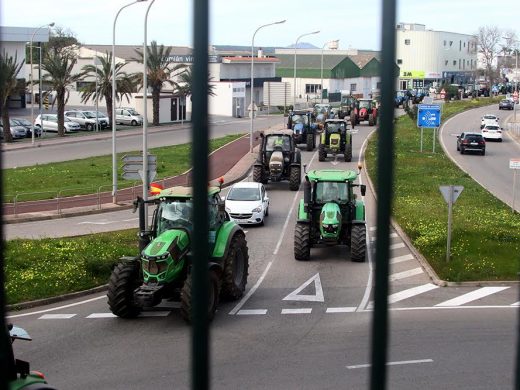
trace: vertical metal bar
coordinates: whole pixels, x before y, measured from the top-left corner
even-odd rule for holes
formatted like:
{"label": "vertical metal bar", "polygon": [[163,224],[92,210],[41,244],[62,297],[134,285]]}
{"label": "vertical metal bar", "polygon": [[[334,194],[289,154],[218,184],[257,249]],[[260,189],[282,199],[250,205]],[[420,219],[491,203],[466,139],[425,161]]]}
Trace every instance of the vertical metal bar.
{"label": "vertical metal bar", "polygon": [[208,173],[208,68],[209,20],[209,7],[208,0],[195,0],[193,12],[194,38],[193,93],[193,112],[198,113],[192,117],[192,153],[194,208],[193,216],[194,222],[193,246],[192,279],[192,388],[198,390],[209,389],[209,332],[207,312],[209,275],[208,270],[208,216],[207,203]]}
{"label": "vertical metal bar", "polygon": [[450,185],[449,188],[448,214],[447,238],[447,247],[446,258],[446,262],[449,262],[450,258],[451,247],[451,243],[452,221],[452,214],[454,189],[452,185]]}
{"label": "vertical metal bar", "polygon": [[[8,389],[8,374],[9,358],[12,358],[8,352],[10,340],[6,336],[5,310],[6,306],[6,301],[4,289],[5,283],[4,273],[5,265],[4,249],[5,241],[3,238],[0,242],[0,333],[0,389]],[[4,238],[3,230],[4,212],[3,208],[0,208],[0,237]],[[3,188],[3,156],[0,154],[0,188]]]}
{"label": "vertical metal bar", "polygon": [[516,188],[516,179],[517,169],[514,169],[513,184],[513,192],[512,209],[513,214],[515,211],[515,206]]}
{"label": "vertical metal bar", "polygon": [[[520,310],[517,310],[518,315],[517,324],[517,345],[515,371],[515,384],[514,389],[519,390],[520,390]],[[516,276],[520,276],[520,272],[516,274],[518,275]],[[520,288],[519,291],[520,293]]]}
{"label": "vertical metal bar", "polygon": [[395,92],[396,72],[395,58],[396,44],[395,34],[396,0],[382,0],[382,33],[381,80],[382,84],[381,103],[381,124],[378,133],[378,152],[377,171],[378,185],[377,222],[376,255],[374,302],[374,312],[372,324],[372,339],[370,389],[377,390],[386,389],[386,367],[388,336],[388,285],[389,263],[389,229],[393,191],[394,119],[393,97]]}

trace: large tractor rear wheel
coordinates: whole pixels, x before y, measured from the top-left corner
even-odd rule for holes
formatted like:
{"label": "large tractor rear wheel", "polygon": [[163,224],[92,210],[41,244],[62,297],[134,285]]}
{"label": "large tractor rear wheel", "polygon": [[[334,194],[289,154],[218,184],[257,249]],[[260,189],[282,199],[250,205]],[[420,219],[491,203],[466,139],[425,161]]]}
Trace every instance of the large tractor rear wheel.
{"label": "large tractor rear wheel", "polygon": [[323,144],[320,144],[318,148],[318,157],[320,162],[326,161],[325,160],[327,156],[327,153]]}
{"label": "large tractor rear wheel", "polygon": [[242,234],[236,234],[232,239],[229,247],[228,252],[223,264],[223,278],[221,295],[223,299],[236,300],[242,297],[246,287],[248,275],[248,249],[245,238]]}
{"label": "large tractor rear wheel", "polygon": [[299,188],[301,180],[301,167],[297,166],[291,166],[290,169],[290,190],[293,191],[297,191]]}
{"label": "large tractor rear wheel", "polygon": [[264,181],[264,176],[263,167],[261,166],[254,166],[253,169],[253,181],[265,184]]}
{"label": "large tractor rear wheel", "polygon": [[369,126],[374,126],[375,124],[374,118],[373,114],[369,114],[368,120],[369,124]]}
{"label": "large tractor rear wheel", "polygon": [[310,133],[308,133],[306,137],[306,150],[308,151],[312,151],[314,148],[314,142],[315,144],[314,138],[314,134]]}
{"label": "large tractor rear wheel", "polygon": [[119,263],[113,270],[109,280],[107,296],[108,298],[108,304],[113,314],[123,318],[134,318],[140,313],[141,308],[134,303],[134,291],[140,284],[140,263],[137,261]]}
{"label": "large tractor rear wheel", "polygon": [[345,145],[344,160],[346,162],[351,162],[352,160],[352,138],[350,138],[350,142],[349,143]]}
{"label": "large tractor rear wheel", "polygon": [[295,228],[294,243],[294,256],[296,260],[309,260],[310,256],[310,229],[309,225],[297,223]]}
{"label": "large tractor rear wheel", "polygon": [[355,262],[364,262],[366,255],[366,225],[352,225],[351,236],[351,260]]}
{"label": "large tractor rear wheel", "polygon": [[[210,282],[208,288],[208,320],[212,321],[215,315],[219,300],[220,286],[220,282],[217,273],[213,270],[209,270],[209,278]],[[192,319],[192,276],[190,272],[186,279],[181,292],[181,314],[183,318],[187,323],[191,323]]]}

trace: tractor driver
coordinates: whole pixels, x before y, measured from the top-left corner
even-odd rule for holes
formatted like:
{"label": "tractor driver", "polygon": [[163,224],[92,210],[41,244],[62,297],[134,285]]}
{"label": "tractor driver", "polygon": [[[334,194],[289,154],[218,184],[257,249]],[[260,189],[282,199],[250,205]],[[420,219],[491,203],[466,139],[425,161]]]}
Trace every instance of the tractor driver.
{"label": "tractor driver", "polygon": [[337,185],[334,183],[329,183],[328,187],[326,191],[326,199],[329,200],[339,200],[339,191]]}

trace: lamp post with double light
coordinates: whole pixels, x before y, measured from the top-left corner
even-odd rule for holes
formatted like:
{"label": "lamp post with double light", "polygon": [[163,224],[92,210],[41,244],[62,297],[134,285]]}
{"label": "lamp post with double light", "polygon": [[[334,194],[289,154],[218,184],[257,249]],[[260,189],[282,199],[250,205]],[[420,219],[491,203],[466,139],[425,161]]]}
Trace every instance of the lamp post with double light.
{"label": "lamp post with double light", "polygon": [[113,175],[112,193],[113,203],[117,203],[117,167],[116,144],[116,122],[115,118],[116,91],[116,86],[115,63],[115,32],[116,24],[118,17],[122,10],[134,4],[147,1],[148,0],[137,0],[125,5],[119,9],[115,16],[113,24],[112,56],[112,124],[112,177]]}
{"label": "lamp post with double light", "polygon": [[255,115],[254,108],[254,50],[254,40],[257,33],[262,28],[278,24],[286,23],[286,20],[283,20],[275,22],[259,26],[255,31],[252,38],[251,53],[251,84],[250,91],[251,89],[250,104],[250,116],[251,114],[250,123],[250,153],[254,152],[253,151],[253,141],[254,113]]}
{"label": "lamp post with double light", "polygon": [[322,46],[321,53],[321,75],[320,94],[321,96],[320,103],[323,103],[323,64],[324,48],[329,45],[332,44],[337,48],[337,45],[339,41],[339,39],[337,40],[332,40],[327,42]]}
{"label": "lamp post with double light", "polygon": [[302,37],[310,35],[317,34],[321,31],[318,30],[313,32],[303,34],[299,36],[296,40],[294,47],[294,66],[293,87],[293,109],[296,109],[296,60],[297,46],[299,41]]}
{"label": "lamp post with double light", "polygon": [[[56,24],[53,21],[52,23],[46,24],[39,27],[34,31],[31,37],[30,44],[30,56],[31,60],[30,73],[31,95],[31,121],[32,143],[34,146],[35,140],[34,114],[34,95],[33,72],[33,54],[32,50],[34,37],[37,32],[41,29],[46,27],[51,28]],[[40,87],[39,98],[41,102],[42,97],[41,84],[41,76],[40,77],[39,83]],[[40,48],[40,70],[41,68],[41,57],[42,53]],[[41,75],[41,70],[39,74]],[[43,124],[42,127],[43,129]]]}

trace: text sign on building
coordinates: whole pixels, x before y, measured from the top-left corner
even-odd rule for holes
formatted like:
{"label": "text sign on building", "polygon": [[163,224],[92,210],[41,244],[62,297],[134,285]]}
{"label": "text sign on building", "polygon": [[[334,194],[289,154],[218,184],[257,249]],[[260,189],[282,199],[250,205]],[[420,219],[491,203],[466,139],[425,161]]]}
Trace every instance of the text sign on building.
{"label": "text sign on building", "polygon": [[401,70],[400,78],[422,79],[425,78],[425,72],[423,71],[413,70],[407,71],[409,70],[403,70],[402,72]]}
{"label": "text sign on building", "polygon": [[510,159],[509,165],[510,169],[520,169],[520,158],[515,158],[517,159]]}
{"label": "text sign on building", "polygon": [[440,127],[441,119],[441,109],[440,105],[436,105],[432,104],[430,105],[422,104],[418,104],[417,123],[418,127],[432,128],[436,128]]}

